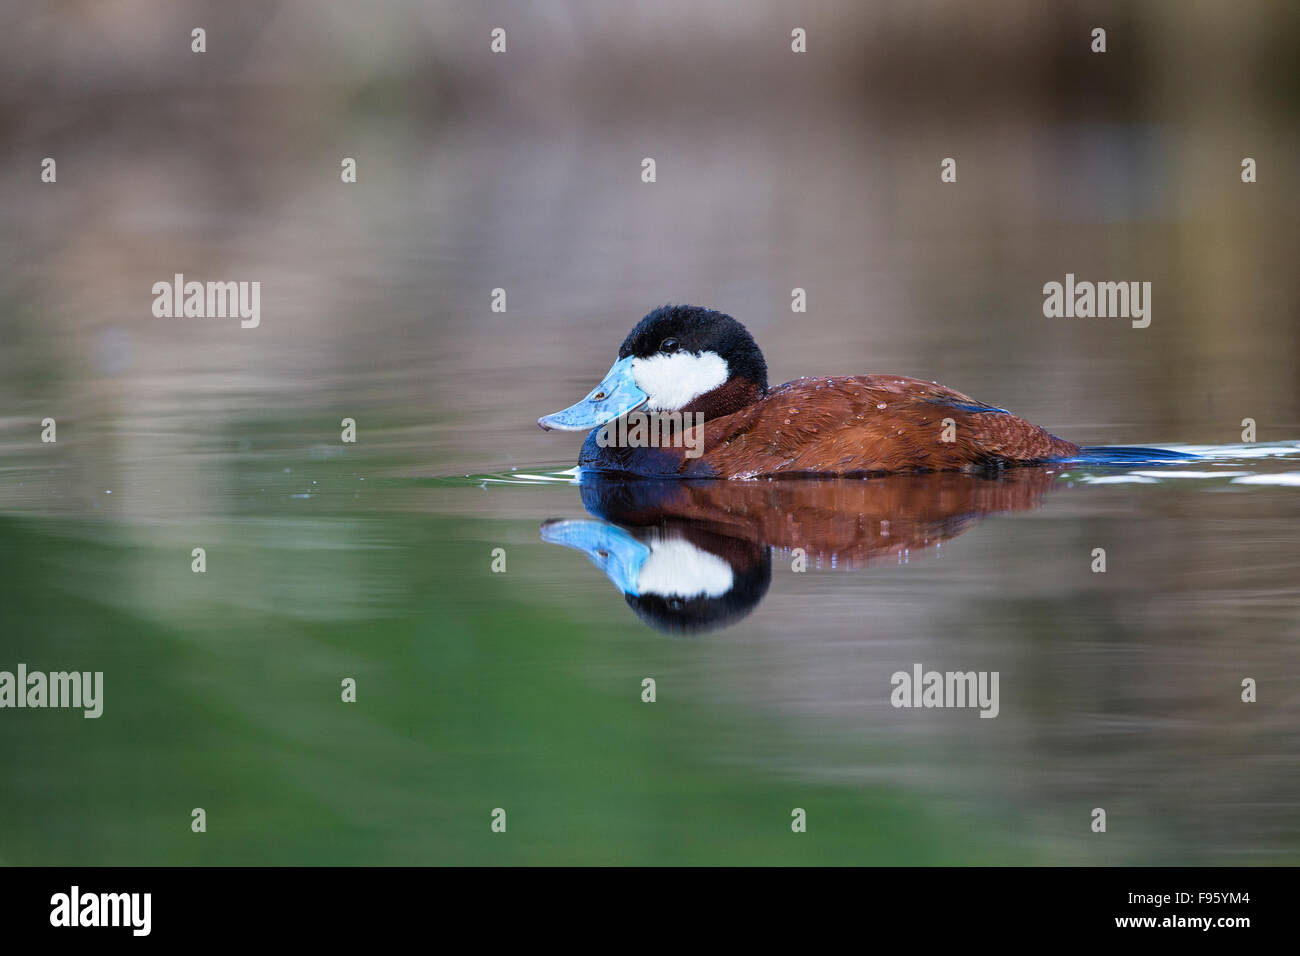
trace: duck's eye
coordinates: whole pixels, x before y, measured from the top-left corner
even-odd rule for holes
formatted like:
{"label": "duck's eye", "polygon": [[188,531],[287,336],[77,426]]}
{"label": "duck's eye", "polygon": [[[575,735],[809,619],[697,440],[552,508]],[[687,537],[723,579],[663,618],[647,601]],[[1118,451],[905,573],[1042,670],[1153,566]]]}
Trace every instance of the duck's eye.
{"label": "duck's eye", "polygon": [[600,401],[604,400],[607,396],[606,391],[601,390],[592,395],[592,401]]}
{"label": "duck's eye", "polygon": [[666,354],[670,354],[677,351],[679,348],[679,342],[674,338],[666,338],[661,344],[659,351]]}

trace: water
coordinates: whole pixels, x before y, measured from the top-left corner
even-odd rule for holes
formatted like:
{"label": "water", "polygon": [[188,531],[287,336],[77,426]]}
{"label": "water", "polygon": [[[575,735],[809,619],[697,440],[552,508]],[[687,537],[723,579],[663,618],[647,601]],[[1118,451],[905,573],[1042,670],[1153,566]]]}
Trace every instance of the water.
{"label": "water", "polygon": [[[468,476],[387,477],[358,453],[224,454],[228,490],[216,497],[179,487],[168,468],[114,481],[29,457],[5,467],[2,504],[5,666],[104,671],[104,717],[90,721],[71,711],[5,711],[0,746],[13,768],[2,791],[5,863],[840,862],[1294,862],[1297,850],[1296,683],[1300,442],[1189,449],[1207,456],[1193,466],[1013,471],[1000,480],[944,475],[849,481],[699,483],[676,492],[578,484],[572,469],[513,469]],[[629,540],[675,540],[733,563],[738,589],[726,614],[696,607],[637,609],[583,553],[544,540],[563,525],[610,529],[621,519]],[[987,721],[970,710],[903,710],[889,706],[892,672],[925,668],[1000,671],[1000,715]],[[809,833],[792,840],[788,824],[793,807],[808,811]],[[510,839],[492,838],[489,813],[506,808]],[[189,833],[190,810],[208,812],[207,839]],[[1109,835],[1089,833],[1093,807],[1107,808]],[[1260,704],[1240,702],[1242,677],[1258,680]],[[807,572],[793,572],[791,545],[807,549]],[[340,702],[340,682],[357,681],[357,703]],[[191,571],[191,549],[206,548],[207,572]],[[657,701],[642,703],[643,678],[656,680]],[[1106,573],[1093,573],[1093,548],[1106,549]],[[493,573],[495,548],[504,549],[505,573]]]}

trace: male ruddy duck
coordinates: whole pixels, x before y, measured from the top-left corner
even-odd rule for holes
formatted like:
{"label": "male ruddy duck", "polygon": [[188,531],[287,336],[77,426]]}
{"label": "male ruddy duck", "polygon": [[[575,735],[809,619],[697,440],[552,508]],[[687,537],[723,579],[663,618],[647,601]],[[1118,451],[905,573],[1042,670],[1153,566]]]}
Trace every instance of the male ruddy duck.
{"label": "male ruddy duck", "polygon": [[[647,476],[726,479],[806,475],[862,475],[925,471],[977,470],[1093,457],[1090,452],[1006,411],[937,384],[895,374],[804,378],[768,389],[765,358],[745,327],[731,316],[715,311],[686,305],[657,308],[638,323],[624,341],[607,376],[585,399],[565,410],[537,419],[543,430],[592,430],[580,452],[580,468]],[[686,423],[702,422],[665,447],[643,447],[644,443],[612,443],[601,435],[601,427],[639,409],[642,413],[683,413]],[[1125,461],[1158,460],[1184,456],[1155,449],[1106,449]]]}

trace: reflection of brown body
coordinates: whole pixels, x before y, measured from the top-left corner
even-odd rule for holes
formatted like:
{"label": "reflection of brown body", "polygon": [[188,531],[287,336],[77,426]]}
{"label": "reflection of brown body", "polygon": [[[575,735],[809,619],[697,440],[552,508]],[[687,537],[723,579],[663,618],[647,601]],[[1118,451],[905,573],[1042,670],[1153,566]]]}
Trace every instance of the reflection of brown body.
{"label": "reflection of brown body", "polygon": [[[983,515],[1037,508],[1055,481],[1055,468],[1023,468],[993,477],[957,472],[887,476],[872,480],[806,479],[733,482],[657,480],[593,477],[580,484],[584,507],[599,520],[555,520],[542,524],[542,539],[581,550],[623,591],[626,601],[643,621],[662,631],[683,634],[730,626],[753,610],[769,590],[774,554],[802,548],[811,568],[855,569],[924,549],[957,536]],[[718,588],[717,559],[730,569],[730,587]]]}
{"label": "reflection of brown body", "polygon": [[601,516],[627,527],[662,527],[696,540],[718,553],[717,538],[737,539],[738,554],[749,551],[742,544],[769,546],[782,550],[803,548],[811,562],[835,563],[837,567],[852,568],[928,547],[964,532],[974,518],[993,513],[1028,510],[1038,507],[1055,480],[1055,470],[1040,468],[1014,469],[994,478],[958,473],[892,476],[871,480],[803,480],[742,482],[681,482],[651,505],[639,506],[630,500],[622,507],[611,497]]}

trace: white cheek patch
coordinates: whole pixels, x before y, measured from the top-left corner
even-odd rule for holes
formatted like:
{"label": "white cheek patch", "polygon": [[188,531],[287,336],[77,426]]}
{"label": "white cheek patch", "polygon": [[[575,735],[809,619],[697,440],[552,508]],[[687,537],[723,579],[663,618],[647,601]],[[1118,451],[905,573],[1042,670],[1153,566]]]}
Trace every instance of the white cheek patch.
{"label": "white cheek patch", "polygon": [[726,361],[715,352],[706,351],[701,353],[679,352],[668,355],[660,354],[634,359],[631,368],[635,383],[648,397],[645,411],[678,411],[694,399],[724,384],[730,375]]}
{"label": "white cheek patch", "polygon": [[701,596],[715,598],[727,593],[733,587],[733,572],[729,564],[718,556],[703,550],[682,539],[671,539],[650,543],[651,553],[645,560],[641,568],[638,581],[639,593],[687,599]]}

